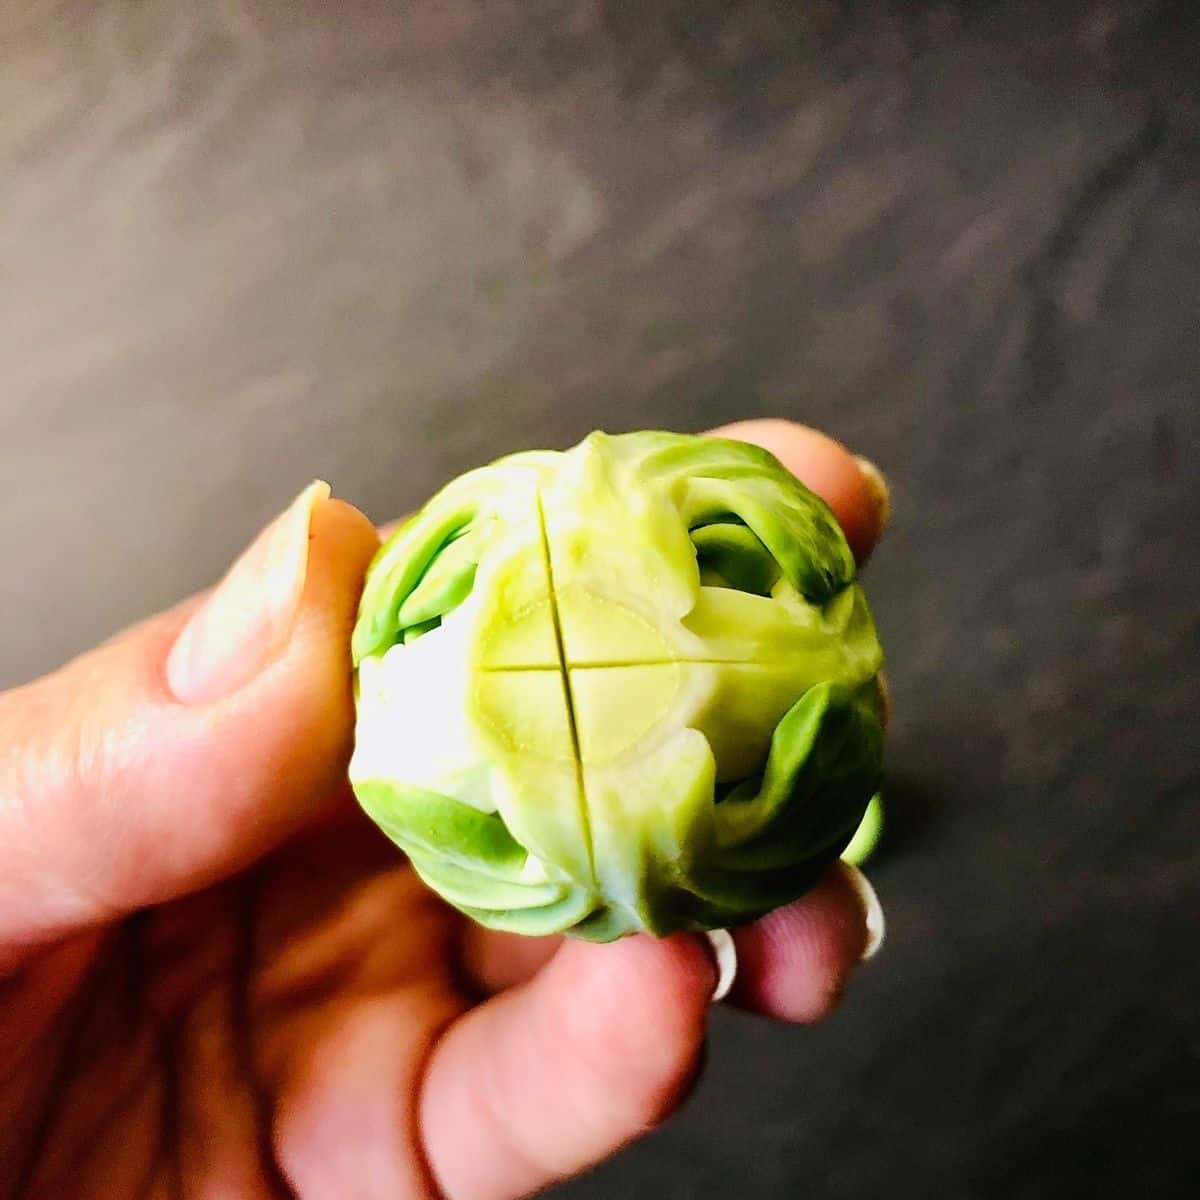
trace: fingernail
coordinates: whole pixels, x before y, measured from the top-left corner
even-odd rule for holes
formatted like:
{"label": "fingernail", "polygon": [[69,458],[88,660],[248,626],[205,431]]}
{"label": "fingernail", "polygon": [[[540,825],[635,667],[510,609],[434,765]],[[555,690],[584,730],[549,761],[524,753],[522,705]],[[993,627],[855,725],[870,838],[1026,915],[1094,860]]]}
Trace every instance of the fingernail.
{"label": "fingernail", "polygon": [[875,956],[883,944],[885,937],[886,923],[881,903],[872,885],[860,869],[849,863],[842,862],[842,867],[861,904],[864,914],[866,930],[866,940],[860,956],[860,962],[867,961]]}
{"label": "fingernail", "polygon": [[884,475],[872,461],[864,457],[856,456],[856,462],[874,505],[878,530],[880,534],[885,530],[890,519],[891,507],[890,488]]}
{"label": "fingernail", "polygon": [[316,480],[301,492],[288,509],[262,531],[191,618],[168,654],[166,669],[167,684],[178,699],[187,704],[206,703],[229,694],[258,674],[288,639],[298,611],[308,567],[310,533],[313,511],[330,496],[329,484]]}
{"label": "fingernail", "polygon": [[719,1003],[728,995],[736,978],[738,964],[736,946],[730,933],[724,929],[715,929],[705,933],[717,967],[718,979],[711,997],[711,1003]]}

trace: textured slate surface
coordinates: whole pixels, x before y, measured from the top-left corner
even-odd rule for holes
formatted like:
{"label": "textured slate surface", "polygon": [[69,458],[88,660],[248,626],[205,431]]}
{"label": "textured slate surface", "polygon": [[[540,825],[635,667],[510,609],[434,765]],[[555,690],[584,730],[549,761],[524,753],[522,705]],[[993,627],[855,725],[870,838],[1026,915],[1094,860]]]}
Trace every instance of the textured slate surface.
{"label": "textured slate surface", "polygon": [[320,3],[76,0],[0,8],[0,561],[0,683],[14,683],[213,578],[258,525],[314,474],[382,519],[410,507],[452,472],[519,445],[564,444],[591,428],[694,427],[765,410],[820,424],[880,461],[894,480],[896,523],[869,574],[896,690],[891,844],[873,872],[890,916],[890,943],[827,1027],[803,1032],[718,1013],[708,1076],[687,1111],[657,1136],[561,1194],[574,1197],[1168,1196],[1194,1180],[1200,1087],[1197,796],[1200,359],[1200,10],[1188,3],[805,4],[519,5]]}

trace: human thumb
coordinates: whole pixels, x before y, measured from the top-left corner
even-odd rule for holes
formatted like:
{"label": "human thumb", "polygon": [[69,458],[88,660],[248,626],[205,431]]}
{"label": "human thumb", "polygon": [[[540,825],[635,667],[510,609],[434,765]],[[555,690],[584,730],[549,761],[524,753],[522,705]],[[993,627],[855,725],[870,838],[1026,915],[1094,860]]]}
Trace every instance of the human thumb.
{"label": "human thumb", "polygon": [[157,616],[40,680],[0,695],[0,971],[68,933],[210,884],[256,859],[319,811],[340,789],[352,737],[353,709],[348,644],[364,570],[379,542],[372,524],[352,506],[329,498],[328,484],[313,483],[255,539],[213,591]]}

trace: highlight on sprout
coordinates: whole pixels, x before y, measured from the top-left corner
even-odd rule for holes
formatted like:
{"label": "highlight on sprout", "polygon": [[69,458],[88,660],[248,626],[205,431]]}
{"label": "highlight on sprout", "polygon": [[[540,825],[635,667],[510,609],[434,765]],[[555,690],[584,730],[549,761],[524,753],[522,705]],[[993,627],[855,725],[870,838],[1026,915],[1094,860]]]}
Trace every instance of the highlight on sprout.
{"label": "highlight on sprout", "polygon": [[744,923],[800,896],[851,843],[880,784],[882,752],[881,648],[847,542],[827,506],[762,449],[741,442],[659,432],[593,434],[571,450],[517,453],[453,480],[384,544],[368,573],[353,639],[358,724],[350,777],[361,805],[444,900],[486,926],[529,934],[560,932],[601,942],[639,931],[709,930]]}
{"label": "highlight on sprout", "polygon": [[857,866],[861,866],[873,855],[881,840],[883,829],[883,803],[880,795],[876,794],[869,803],[859,826],[841,856],[843,860]]}

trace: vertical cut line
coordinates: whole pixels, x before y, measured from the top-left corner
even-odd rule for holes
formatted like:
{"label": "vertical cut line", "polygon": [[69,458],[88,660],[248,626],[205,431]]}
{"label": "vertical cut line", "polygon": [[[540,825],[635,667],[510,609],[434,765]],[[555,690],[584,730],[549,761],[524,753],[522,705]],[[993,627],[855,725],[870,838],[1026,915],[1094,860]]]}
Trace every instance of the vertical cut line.
{"label": "vertical cut line", "polygon": [[564,695],[575,769],[580,825],[584,840],[587,863],[592,885],[596,883],[593,840],[582,765],[573,691],[565,653],[565,646],[558,605],[550,546],[541,492],[537,491],[537,508],[541,541],[547,579],[549,606],[554,633],[560,674]]}

